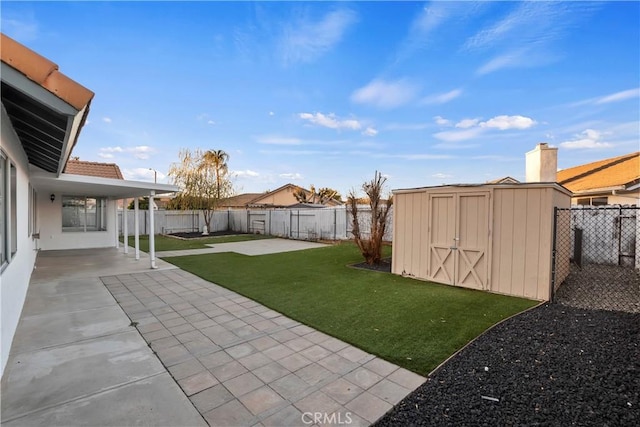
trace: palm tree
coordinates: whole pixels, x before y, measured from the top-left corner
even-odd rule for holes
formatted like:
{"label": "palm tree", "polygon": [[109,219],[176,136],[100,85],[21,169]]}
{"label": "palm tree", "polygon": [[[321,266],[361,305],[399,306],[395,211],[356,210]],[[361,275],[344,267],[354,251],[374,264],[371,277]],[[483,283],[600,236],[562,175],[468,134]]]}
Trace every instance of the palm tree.
{"label": "palm tree", "polygon": [[223,150],[209,150],[204,153],[202,160],[203,162],[203,166],[208,169],[207,165],[208,166],[213,166],[214,171],[216,180],[216,198],[219,202],[220,197],[221,181],[222,176],[226,174],[228,170],[228,166],[227,163],[230,157],[228,153]]}

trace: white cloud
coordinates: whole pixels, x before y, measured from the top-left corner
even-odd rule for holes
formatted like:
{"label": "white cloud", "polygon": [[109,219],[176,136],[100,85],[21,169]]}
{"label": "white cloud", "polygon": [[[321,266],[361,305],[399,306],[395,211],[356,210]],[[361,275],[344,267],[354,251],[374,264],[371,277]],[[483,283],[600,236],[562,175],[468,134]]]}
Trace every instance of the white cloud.
{"label": "white cloud", "polygon": [[520,50],[511,51],[497,56],[493,58],[489,61],[480,67],[476,72],[479,75],[484,75],[505,68],[511,68],[523,65],[523,61],[525,50],[520,49]]}
{"label": "white cloud", "polygon": [[257,137],[257,142],[262,144],[279,145],[299,145],[303,142],[297,138],[266,135]]}
{"label": "white cloud", "polygon": [[463,93],[462,89],[458,88],[445,93],[431,95],[426,97],[422,100],[422,104],[443,104],[449,102],[454,99],[458,97]]}
{"label": "white cloud", "polygon": [[159,182],[164,179],[166,175],[159,171],[154,171],[153,169],[145,168],[134,168],[132,169],[123,169],[122,171],[124,178],[128,180],[153,182],[157,175],[157,181]]}
{"label": "white cloud", "polygon": [[373,105],[379,108],[389,109],[401,106],[413,100],[419,88],[419,87],[404,79],[392,81],[386,81],[379,79],[375,79],[365,86],[354,91],[351,96],[351,101],[356,103]]}
{"label": "white cloud", "polygon": [[131,153],[134,157],[138,159],[145,160],[149,158],[151,154],[155,153],[157,151],[155,149],[149,146],[141,146],[129,147],[123,148],[119,146],[113,147],[103,147],[99,149],[98,155],[103,158],[112,158],[114,157],[113,153]]}
{"label": "white cloud", "polygon": [[271,111],[267,114],[270,116],[274,116],[276,114],[272,111]]}
{"label": "white cloud", "polygon": [[466,129],[475,126],[479,123],[479,119],[475,118],[473,119],[464,119],[456,123],[455,127],[458,128]]}
{"label": "white cloud", "polygon": [[361,123],[357,120],[351,119],[339,120],[333,112],[326,115],[318,112],[319,113],[299,113],[298,116],[302,119],[314,124],[325,127],[338,130],[341,129],[358,130],[362,128]]}
{"label": "white cloud", "polygon": [[305,178],[299,173],[283,173],[279,174],[279,177],[283,179],[297,181],[302,180]]}
{"label": "white cloud", "polygon": [[485,6],[484,2],[473,2],[433,1],[423,8],[415,17],[409,28],[409,32],[399,48],[396,60],[400,61],[412,56],[415,52],[432,44],[437,40],[437,30],[447,22],[462,20],[477,14],[480,8]]}
{"label": "white cloud", "polygon": [[477,127],[469,129],[445,131],[439,132],[433,135],[437,139],[448,142],[457,142],[466,140],[474,138],[478,136],[483,133],[484,129]]}
{"label": "white cloud", "polygon": [[435,123],[442,126],[449,126],[452,124],[451,120],[446,119],[440,116],[435,116],[434,119]]}
{"label": "white cloud", "polygon": [[517,129],[522,130],[527,129],[535,125],[537,122],[530,118],[518,115],[511,116],[501,115],[480,123],[479,119],[463,119],[454,125],[460,130],[452,130],[439,132],[432,135],[437,139],[448,142],[457,142],[475,138],[492,129],[502,130]]}
{"label": "white cloud", "polygon": [[587,129],[577,135],[575,135],[573,140],[566,141],[559,143],[560,147],[567,149],[599,149],[612,147],[612,143],[601,141],[603,135],[601,132],[591,129]]}
{"label": "white cloud", "polygon": [[152,148],[148,146],[137,146],[126,150],[129,152],[133,153],[134,157],[138,159],[145,160],[149,158],[151,154],[155,152],[156,151]]}
{"label": "white cloud", "polygon": [[385,129],[388,130],[422,130],[430,127],[434,125],[427,123],[391,123],[387,125],[386,124]]}
{"label": "white cloud", "polygon": [[103,122],[108,123],[112,123],[112,119],[109,117],[104,117],[102,118]]}
{"label": "white cloud", "polygon": [[442,179],[452,178],[453,176],[453,175],[442,173],[436,173],[432,175],[433,178]]}
{"label": "white cloud", "polygon": [[375,129],[371,127],[367,127],[362,133],[363,135],[368,136],[376,136],[378,133],[379,132]]}
{"label": "white cloud", "polygon": [[600,6],[593,2],[570,2],[525,1],[509,3],[512,10],[501,19],[492,22],[489,26],[484,28],[468,39],[462,49],[477,51],[494,51],[492,58],[475,72],[479,75],[483,75],[505,68],[542,66],[560,59],[560,55],[554,53],[553,48],[556,40],[562,38]]}
{"label": "white cloud", "polygon": [[207,123],[207,124],[211,125],[215,125],[216,123],[216,122],[212,120],[208,120]]}
{"label": "white cloud", "polygon": [[3,10],[0,27],[2,28],[2,32],[17,40],[24,42],[36,40],[39,34],[38,24],[32,13],[19,16],[12,16]]}
{"label": "white cloud", "polygon": [[636,89],[631,89],[611,94],[600,98],[595,101],[596,104],[604,104],[613,102],[617,102],[629,99],[636,98],[640,97],[640,88],[634,88]]}
{"label": "white cloud", "polygon": [[505,115],[501,115],[493,118],[485,122],[480,123],[480,127],[491,128],[495,128],[500,130],[515,129],[526,129],[534,126],[537,122],[530,118],[518,115],[510,116]]}
{"label": "white cloud", "polygon": [[280,50],[285,65],[303,62],[311,62],[329,51],[340,42],[349,27],[357,21],[356,13],[347,9],[342,9],[330,12],[317,22],[311,22],[305,17],[301,18],[294,22],[284,26],[280,44]]}
{"label": "white cloud", "polygon": [[257,172],[252,170],[246,169],[248,170],[232,171],[229,173],[232,175],[241,178],[256,178],[260,176],[261,175]]}

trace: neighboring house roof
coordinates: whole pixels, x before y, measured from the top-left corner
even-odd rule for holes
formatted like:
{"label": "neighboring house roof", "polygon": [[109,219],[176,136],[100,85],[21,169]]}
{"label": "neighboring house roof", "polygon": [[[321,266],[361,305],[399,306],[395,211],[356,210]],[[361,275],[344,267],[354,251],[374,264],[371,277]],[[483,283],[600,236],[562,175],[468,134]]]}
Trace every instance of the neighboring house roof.
{"label": "neighboring house roof", "polygon": [[489,184],[512,184],[521,183],[518,180],[509,176],[489,181],[486,182]]}
{"label": "neighboring house roof", "polygon": [[66,165],[64,172],[69,174],[89,176],[117,179],[124,179],[120,169],[117,164],[111,163],[105,163],[74,160],[69,160]]}
{"label": "neighboring house roof", "polygon": [[61,173],[85,122],[94,93],[60,72],[56,64],[5,35],[0,33],[1,80],[2,104],[8,115],[30,163],[48,172]]}
{"label": "neighboring house roof", "polygon": [[634,185],[640,183],[640,151],[622,156],[606,159],[591,163],[561,170],[557,173],[557,182],[564,186],[575,193],[587,192],[601,189],[606,190],[618,189],[625,190]]}
{"label": "neighboring house roof", "polygon": [[242,207],[246,207],[248,203],[249,203],[256,198],[262,195],[264,193],[245,193],[241,194],[221,200],[217,207],[221,208]]}

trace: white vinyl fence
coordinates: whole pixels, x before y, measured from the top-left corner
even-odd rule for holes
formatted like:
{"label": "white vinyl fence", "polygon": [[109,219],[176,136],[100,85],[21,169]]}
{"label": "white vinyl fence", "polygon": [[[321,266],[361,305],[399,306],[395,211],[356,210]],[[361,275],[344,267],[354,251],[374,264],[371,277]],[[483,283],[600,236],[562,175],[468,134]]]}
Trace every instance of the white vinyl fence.
{"label": "white vinyl fence", "polygon": [[[280,209],[264,210],[256,209],[215,211],[213,217],[210,232],[223,231],[232,231],[240,233],[257,233],[302,240],[347,240],[352,238],[351,229],[351,216],[345,207],[302,209]],[[157,234],[167,234],[179,232],[192,232],[201,231],[205,223],[202,211],[158,210],[154,212],[155,229]],[[365,237],[370,229],[371,214],[370,209],[362,207],[359,213],[359,219],[361,231]],[[148,234],[149,220],[149,210],[138,210],[140,234]],[[133,234],[135,212],[127,209],[128,233]],[[386,241],[392,241],[392,212],[389,213],[385,237]],[[121,235],[123,228],[123,211],[119,211],[118,224]]]}

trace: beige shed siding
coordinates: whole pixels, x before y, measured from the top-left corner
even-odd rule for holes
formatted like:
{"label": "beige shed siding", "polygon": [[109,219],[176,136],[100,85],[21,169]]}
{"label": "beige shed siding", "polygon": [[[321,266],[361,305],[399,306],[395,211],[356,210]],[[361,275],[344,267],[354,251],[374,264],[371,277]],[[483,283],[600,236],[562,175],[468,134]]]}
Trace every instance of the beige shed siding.
{"label": "beige shed siding", "polygon": [[428,217],[426,198],[426,194],[421,193],[407,194],[394,199],[394,230],[398,237],[393,239],[392,264],[392,271],[396,274],[413,274],[419,277],[427,277],[427,266],[426,259],[428,246],[425,238],[427,233]]}
{"label": "beige shed siding", "polygon": [[[494,260],[492,268],[493,291],[506,294],[523,296],[534,299],[547,299],[550,268],[551,241],[550,224],[552,208],[550,194],[554,190],[542,188],[524,189],[496,189],[494,193],[495,203],[493,222],[493,252]],[[545,291],[541,283],[548,284]]]}
{"label": "beige shed siding", "polygon": [[[432,281],[540,300],[548,300],[550,295],[554,206],[569,207],[571,194],[560,186],[550,184],[452,186],[395,191],[393,272]],[[557,275],[560,283],[569,271],[562,258]],[[569,230],[561,230],[559,236],[569,239]]]}

